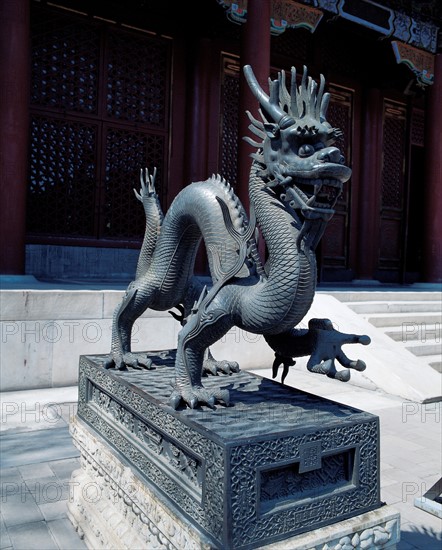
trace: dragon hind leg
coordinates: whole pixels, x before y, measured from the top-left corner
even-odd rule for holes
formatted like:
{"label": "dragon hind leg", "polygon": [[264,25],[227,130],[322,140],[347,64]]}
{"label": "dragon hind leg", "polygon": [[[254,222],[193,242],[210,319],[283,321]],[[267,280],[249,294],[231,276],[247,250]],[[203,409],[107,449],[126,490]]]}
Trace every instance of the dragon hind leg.
{"label": "dragon hind leg", "polygon": [[133,324],[149,306],[151,293],[150,285],[141,278],[130,284],[121,302],[117,307],[114,313],[112,332],[112,344],[111,351],[104,365],[105,369],[114,368],[121,370],[125,370],[129,367],[137,369],[152,369],[152,361],[145,355],[132,353],[131,348],[131,336]]}

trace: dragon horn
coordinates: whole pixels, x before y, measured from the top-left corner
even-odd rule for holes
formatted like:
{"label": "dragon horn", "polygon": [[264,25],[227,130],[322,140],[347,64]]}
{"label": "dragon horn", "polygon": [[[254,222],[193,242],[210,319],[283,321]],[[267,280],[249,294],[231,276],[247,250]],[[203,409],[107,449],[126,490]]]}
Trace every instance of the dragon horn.
{"label": "dragon horn", "polygon": [[272,99],[261,88],[256,78],[250,65],[246,65],[243,69],[246,80],[252,93],[266,113],[283,129],[288,127],[295,123],[294,119],[290,116],[282,109],[280,107],[275,100],[278,91],[279,93],[279,84],[277,80],[273,90]]}

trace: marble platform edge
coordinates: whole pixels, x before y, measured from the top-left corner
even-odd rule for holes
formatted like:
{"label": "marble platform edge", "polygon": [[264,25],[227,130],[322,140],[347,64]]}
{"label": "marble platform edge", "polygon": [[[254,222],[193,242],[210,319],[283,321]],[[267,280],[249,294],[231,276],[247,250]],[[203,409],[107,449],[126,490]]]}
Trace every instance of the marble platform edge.
{"label": "marble platform edge", "polygon": [[422,510],[431,514],[440,519],[442,519],[442,504],[432,499],[423,496],[414,500],[414,506]]}
{"label": "marble platform edge", "polygon": [[392,506],[386,505],[376,510],[371,511],[307,533],[302,534],[280,542],[260,547],[256,550],[329,550],[336,549],[375,550],[382,549],[395,550],[400,540],[400,513]]}

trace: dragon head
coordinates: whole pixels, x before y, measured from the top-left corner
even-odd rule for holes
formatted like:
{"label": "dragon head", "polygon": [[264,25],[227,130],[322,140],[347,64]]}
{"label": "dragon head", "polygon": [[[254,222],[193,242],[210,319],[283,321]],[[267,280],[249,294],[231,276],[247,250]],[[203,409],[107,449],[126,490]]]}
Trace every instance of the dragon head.
{"label": "dragon head", "polygon": [[243,139],[260,150],[252,155],[264,168],[261,173],[269,187],[282,189],[280,196],[297,214],[304,221],[309,220],[324,227],[334,213],[334,207],[345,182],[351,177],[351,169],[344,165],[344,159],[339,149],[332,145],[342,134],[340,130],[331,126],[326,119],[326,113],[330,97],[329,93],[324,93],[325,81],[321,74],[319,85],[307,75],[307,67],[304,68],[301,84],[297,85],[296,70],[292,67],[290,92],[286,89],[285,72],[278,73],[278,80],[269,81],[270,97],[265,93],[258,83],[250,66],[243,67],[246,79],[253,94],[259,102],[261,107],[260,114],[263,121],[258,121],[247,111],[251,124],[248,128],[262,140],[258,142],[247,136]]}

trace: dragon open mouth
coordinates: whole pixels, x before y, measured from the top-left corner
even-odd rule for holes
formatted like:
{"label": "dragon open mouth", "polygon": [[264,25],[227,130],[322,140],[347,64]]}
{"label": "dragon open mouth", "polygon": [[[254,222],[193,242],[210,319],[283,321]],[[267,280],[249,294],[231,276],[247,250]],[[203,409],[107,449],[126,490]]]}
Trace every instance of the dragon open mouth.
{"label": "dragon open mouth", "polygon": [[334,213],[334,206],[342,191],[343,186],[340,180],[334,179],[321,179],[294,178],[290,185],[286,187],[283,199],[286,202],[293,208],[301,211],[302,215],[308,219],[318,219],[329,220]]}

